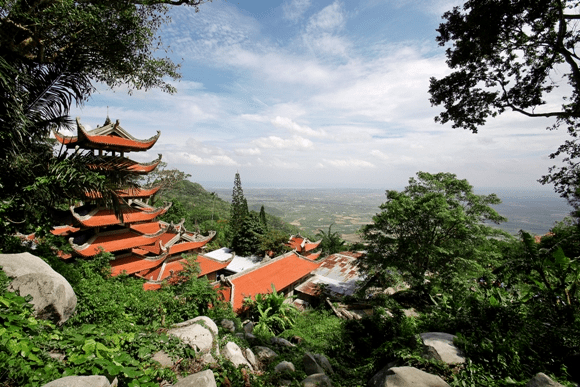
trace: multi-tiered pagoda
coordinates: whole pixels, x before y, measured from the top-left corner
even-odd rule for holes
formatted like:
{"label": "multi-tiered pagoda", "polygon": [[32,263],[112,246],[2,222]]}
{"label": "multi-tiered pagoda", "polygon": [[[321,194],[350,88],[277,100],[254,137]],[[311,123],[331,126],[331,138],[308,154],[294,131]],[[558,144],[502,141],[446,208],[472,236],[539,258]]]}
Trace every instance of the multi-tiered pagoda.
{"label": "multi-tiered pagoda", "polygon": [[[87,193],[81,205],[71,206],[67,224],[53,228],[53,234],[67,236],[73,249],[73,254],[62,257],[66,259],[74,257],[90,258],[102,251],[113,253],[116,258],[111,263],[113,276],[123,273],[136,275],[158,285],[163,278],[149,274],[182,260],[181,255],[199,252],[202,248],[216,233],[204,236],[186,230],[182,223],[174,225],[156,219],[168,211],[171,205],[166,203],[163,207],[156,208],[148,204],[148,199],[156,193],[160,187],[145,189],[132,186],[115,189],[120,204],[116,210],[103,205],[103,196],[100,192]],[[154,146],[161,132],[146,140],[136,139],[120,126],[119,121],[113,124],[108,118],[103,126],[90,131],[86,130],[77,118],[77,136],[65,136],[55,131],[54,135],[61,144],[69,148],[89,150],[94,156],[89,167],[95,170],[118,170],[130,175],[146,174],[152,172],[161,161],[161,157],[149,163],[138,163],[124,156],[131,151],[145,151]]]}

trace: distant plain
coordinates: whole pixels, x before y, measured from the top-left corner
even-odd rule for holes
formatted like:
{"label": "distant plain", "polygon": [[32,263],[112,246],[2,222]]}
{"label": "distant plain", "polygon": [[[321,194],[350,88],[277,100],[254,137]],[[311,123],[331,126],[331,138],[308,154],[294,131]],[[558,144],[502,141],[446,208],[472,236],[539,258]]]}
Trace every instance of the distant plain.
{"label": "distant plain", "polygon": [[[281,217],[285,221],[299,227],[307,233],[314,235],[321,229],[326,231],[332,223],[332,230],[340,233],[345,240],[352,242],[358,240],[357,231],[364,225],[372,222],[372,217],[380,211],[379,206],[386,201],[385,190],[369,189],[302,189],[244,188],[244,194],[251,209],[259,209],[263,204],[267,213]],[[533,234],[542,235],[549,231],[552,226],[569,214],[571,207],[553,192],[546,190],[498,189],[475,190],[480,194],[496,193],[503,203],[494,207],[500,214],[508,218],[508,221],[497,226],[511,234],[517,234],[521,228]],[[205,188],[209,191],[215,191],[223,200],[230,201],[232,190],[220,188]]]}

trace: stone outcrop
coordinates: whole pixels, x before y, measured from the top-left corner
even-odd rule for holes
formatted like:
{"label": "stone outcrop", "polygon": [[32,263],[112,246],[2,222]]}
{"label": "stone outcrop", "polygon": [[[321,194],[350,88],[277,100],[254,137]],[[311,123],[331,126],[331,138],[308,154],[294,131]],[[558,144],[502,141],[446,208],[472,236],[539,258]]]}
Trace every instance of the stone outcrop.
{"label": "stone outcrop", "polygon": [[232,342],[228,342],[223,349],[223,356],[231,362],[237,367],[241,365],[246,366],[252,370],[253,368],[249,361],[245,358],[240,347],[236,343]]}
{"label": "stone outcrop", "polygon": [[301,385],[305,387],[332,387],[332,383],[329,377],[323,373],[316,373],[318,374],[314,374],[310,375],[301,382]]}
{"label": "stone outcrop", "polygon": [[368,384],[369,387],[449,387],[449,385],[438,376],[427,373],[413,367],[394,367],[390,368],[386,367],[372,377]]}
{"label": "stone outcrop", "polygon": [[187,343],[198,352],[206,363],[211,363],[215,361],[213,356],[219,356],[218,335],[218,329],[216,324],[208,317],[202,316],[174,325],[173,328],[168,331],[168,334],[172,335]]}
{"label": "stone outcrop", "polygon": [[526,385],[526,387],[564,387],[563,385],[557,382],[556,382],[549,377],[543,373],[537,373]]}
{"label": "stone outcrop", "polygon": [[278,356],[276,352],[271,349],[267,347],[259,346],[255,347],[254,348],[254,353],[260,361],[264,362],[268,362],[272,360],[276,357]]}
{"label": "stone outcrop", "polygon": [[274,370],[278,373],[285,372],[295,372],[295,368],[294,364],[288,361],[283,361],[281,362],[275,366]]}
{"label": "stone outcrop", "polygon": [[432,347],[433,350],[427,350],[427,358],[433,358],[444,362],[448,364],[460,364],[465,363],[465,358],[453,342],[456,336],[447,333],[437,332],[428,332],[426,333],[421,333],[420,336],[423,342],[426,347]]}
{"label": "stone outcrop", "polygon": [[28,295],[32,296],[31,304],[33,304],[37,317],[41,319],[50,319],[58,324],[62,324],[73,314],[76,307],[77,299],[75,294],[71,286],[65,278],[55,271],[45,262],[40,258],[28,253],[21,253],[19,254],[0,254],[0,265],[7,276],[13,278],[11,283],[9,289],[14,291],[18,290],[22,296]]}
{"label": "stone outcrop", "polygon": [[182,379],[172,386],[176,387],[217,387],[217,386],[213,372],[210,370],[206,370],[204,371],[190,375]]}
{"label": "stone outcrop", "polygon": [[94,376],[69,376],[58,379],[48,383],[41,387],[110,387],[112,386],[108,379],[104,376],[92,375]]}

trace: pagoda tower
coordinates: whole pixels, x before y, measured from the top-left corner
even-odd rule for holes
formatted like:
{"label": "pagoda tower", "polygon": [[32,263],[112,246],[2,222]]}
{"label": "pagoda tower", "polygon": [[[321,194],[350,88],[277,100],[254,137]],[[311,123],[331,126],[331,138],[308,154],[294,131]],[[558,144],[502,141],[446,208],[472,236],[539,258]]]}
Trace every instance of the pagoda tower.
{"label": "pagoda tower", "polygon": [[[165,203],[163,207],[156,208],[148,204],[148,199],[157,193],[160,187],[144,189],[133,184],[130,186],[120,186],[114,190],[119,204],[116,210],[104,205],[103,196],[100,192],[88,192],[80,205],[70,207],[64,225],[53,228],[52,234],[68,237],[73,253],[69,255],[63,255],[62,259],[79,258],[91,258],[103,251],[109,252],[115,255],[115,259],[111,262],[113,276],[124,273],[158,281],[143,275],[164,267],[169,263],[182,259],[181,254],[201,251],[202,247],[212,239],[216,232],[206,236],[187,231],[182,222],[176,225],[157,220],[171,207],[171,203]],[[58,142],[70,149],[90,151],[93,156],[88,167],[93,170],[102,171],[120,171],[128,176],[143,175],[152,172],[161,161],[161,155],[154,161],[147,163],[138,163],[124,156],[128,152],[145,151],[153,147],[160,135],[159,130],[155,136],[145,140],[136,139],[120,126],[119,119],[113,124],[107,116],[104,126],[87,131],[77,117],[77,136],[65,136],[53,130]]]}

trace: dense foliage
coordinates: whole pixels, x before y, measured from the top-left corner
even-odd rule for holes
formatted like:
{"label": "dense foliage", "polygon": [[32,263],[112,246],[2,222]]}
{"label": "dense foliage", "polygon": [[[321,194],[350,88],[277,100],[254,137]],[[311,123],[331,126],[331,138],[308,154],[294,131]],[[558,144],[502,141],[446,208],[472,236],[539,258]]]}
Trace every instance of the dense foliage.
{"label": "dense foliage", "polygon": [[[579,4],[577,0],[555,0],[541,1],[519,0],[510,1],[496,0],[470,0],[443,15],[445,22],[439,26],[437,40],[442,47],[448,45],[446,52],[448,66],[454,71],[441,79],[430,78],[431,104],[442,105],[444,109],[435,120],[443,123],[452,122],[454,128],[463,128],[475,132],[490,118],[508,111],[515,111],[530,117],[553,117],[556,121],[552,129],[562,126],[566,127],[571,137],[550,156],[565,155],[563,167],[552,167],[549,175],[542,177],[542,183],[554,183],[556,190],[576,207],[580,204],[580,178],[577,159],[580,155],[580,145],[577,141],[577,127],[580,114],[580,62],[576,52],[580,38],[576,25],[578,19],[577,8]],[[560,101],[548,105],[547,98],[559,86],[563,92]]]}
{"label": "dense foliage", "polygon": [[387,201],[380,206],[381,212],[373,218],[373,223],[363,228],[363,234],[368,244],[368,253],[362,264],[363,269],[383,283],[389,275],[389,269],[395,266],[412,285],[422,285],[427,274],[431,281],[440,281],[467,270],[473,265],[480,266],[488,261],[490,257],[486,247],[491,243],[490,237],[500,235],[499,231],[484,223],[486,221],[498,223],[505,220],[490,205],[501,203],[497,195],[476,195],[467,180],[458,180],[454,174],[448,173],[431,174],[424,172],[417,172],[417,179],[411,178],[407,187],[401,192],[390,190],[386,192]]}

